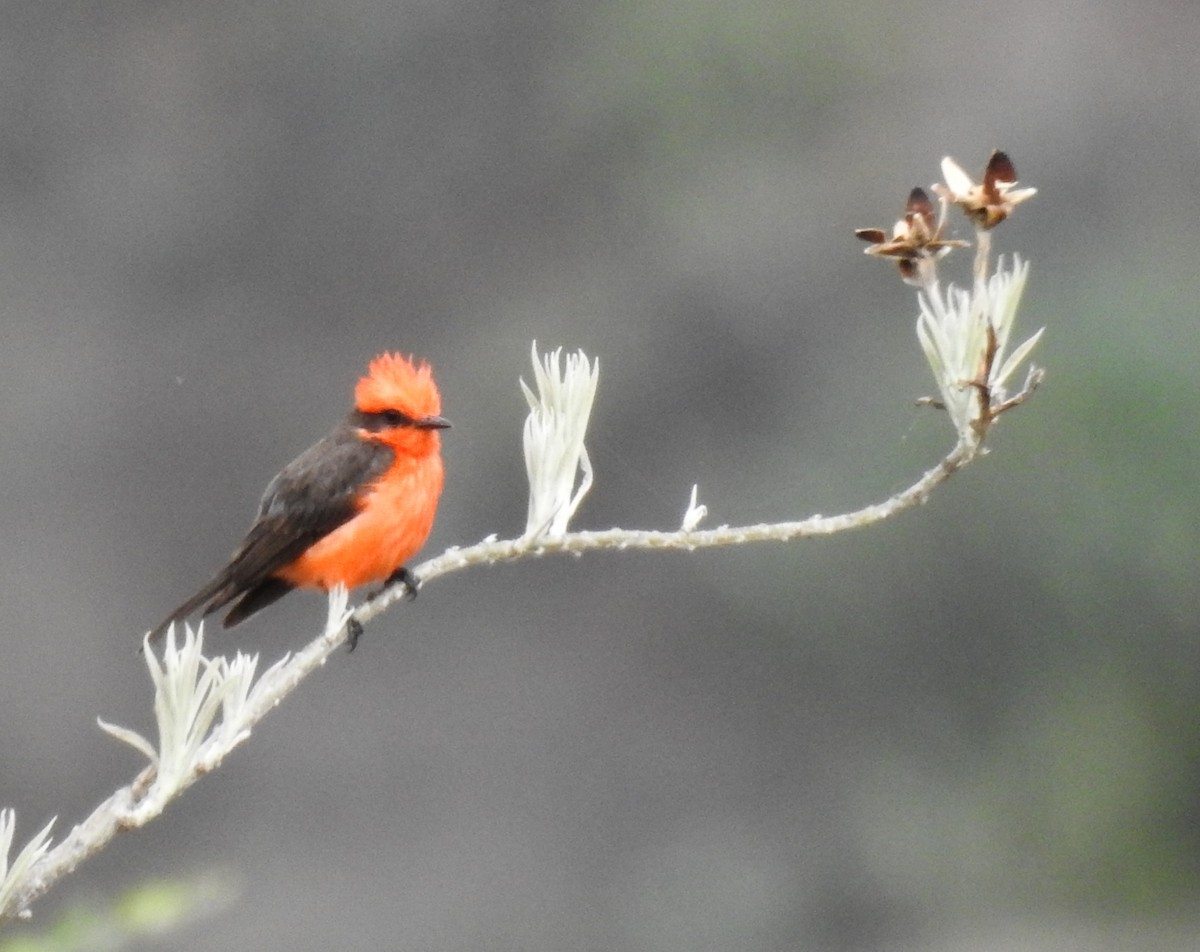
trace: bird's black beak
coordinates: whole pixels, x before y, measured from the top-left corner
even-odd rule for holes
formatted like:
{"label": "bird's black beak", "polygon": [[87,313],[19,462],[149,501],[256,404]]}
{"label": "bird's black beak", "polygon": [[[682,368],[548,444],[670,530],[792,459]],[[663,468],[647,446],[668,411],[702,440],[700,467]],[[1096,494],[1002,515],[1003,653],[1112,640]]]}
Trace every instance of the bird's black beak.
{"label": "bird's black beak", "polygon": [[435,415],[429,415],[415,420],[413,424],[416,428],[425,429],[443,429],[451,427],[451,423],[443,417]]}

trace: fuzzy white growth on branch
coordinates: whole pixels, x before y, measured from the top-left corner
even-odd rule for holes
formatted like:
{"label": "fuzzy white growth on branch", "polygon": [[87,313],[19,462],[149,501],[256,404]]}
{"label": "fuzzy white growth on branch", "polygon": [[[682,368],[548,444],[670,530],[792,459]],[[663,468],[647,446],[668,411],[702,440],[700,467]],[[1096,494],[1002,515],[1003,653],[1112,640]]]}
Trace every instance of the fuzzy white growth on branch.
{"label": "fuzzy white growth on branch", "polygon": [[1009,269],[1001,257],[996,273],[986,280],[978,281],[970,292],[951,285],[944,291],[935,283],[919,295],[920,313],[917,323],[918,337],[941,393],[941,400],[962,440],[982,439],[981,423],[992,410],[1006,402],[1005,385],[1013,373],[1029,356],[1045,329],[1040,329],[1007,356],[1006,351],[1029,270],[1028,263],[1015,256]]}
{"label": "fuzzy white growth on branch", "polygon": [[562,367],[562,347],[540,358],[535,340],[531,349],[536,393],[521,379],[519,383],[530,409],[524,428],[524,452],[530,492],[525,537],[565,535],[570,520],[592,485],[593,473],[584,440],[599,379],[599,360],[591,364],[583,350],[567,356],[565,372]]}
{"label": "fuzzy white growth on branch", "polygon": [[688,504],[681,523],[681,532],[692,532],[707,515],[707,507],[697,503],[698,492],[698,485],[693,485]]}
{"label": "fuzzy white growth on branch", "polygon": [[[249,737],[253,720],[248,716],[256,691],[254,676],[259,657],[238,652],[233,659],[204,657],[202,631],[185,626],[182,646],[176,643],[176,625],[169,628],[161,662],[146,643],[143,651],[155,689],[154,709],[158,736],[157,747],[146,738],[129,729],[99,721],[100,728],[147,756],[151,765],[136,806],[122,820],[128,826],[139,826],[161,813],[162,809],[200,776],[217,766],[232,749]],[[275,670],[287,664],[288,654],[274,665]]]}
{"label": "fuzzy white growth on branch", "polygon": [[[0,912],[10,909],[27,883],[31,869],[47,852],[50,846],[49,835],[54,823],[54,818],[24,846],[10,865],[9,858],[15,827],[15,810],[3,808],[0,812]],[[27,916],[28,912],[23,905],[17,904],[16,915]]]}

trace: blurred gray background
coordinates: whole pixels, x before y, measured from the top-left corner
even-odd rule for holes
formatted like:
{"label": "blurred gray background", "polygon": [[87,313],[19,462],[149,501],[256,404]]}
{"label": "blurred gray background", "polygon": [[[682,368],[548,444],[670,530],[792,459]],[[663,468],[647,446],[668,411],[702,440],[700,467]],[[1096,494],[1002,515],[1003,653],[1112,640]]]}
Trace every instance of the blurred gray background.
{"label": "blurred gray background", "polygon": [[[891,226],[910,187],[934,182],[947,153],[976,175],[993,147],[1005,148],[1039,196],[996,233],[997,248],[1033,260],[1019,335],[1044,325],[1045,389],[995,431],[991,456],[952,479],[924,508],[870,531],[803,543],[680,555],[623,554],[517,564],[449,576],[371,626],[357,654],[341,654],[152,828],[122,838],[35,908],[40,924],[87,896],[100,902],[141,881],[216,867],[234,872],[244,891],[226,915],[170,939],[182,950],[812,950],[1191,949],[1200,919],[1200,648],[1196,250],[1200,164],[1200,14],[1192,2],[976,3],[355,0],[5,3],[0,43],[0,587],[4,605],[0,701],[0,804],[17,808],[21,842],[55,814],[62,833],[142,765],[95,728],[95,716],[149,731],[151,694],[137,638],[220,564],[244,531],[266,480],[340,418],[371,355],[397,348],[432,360],[444,395],[448,481],[428,553],[523,528],[525,495],[520,438],[531,339],[598,355],[603,370],[590,443],[598,481],[575,526],[676,527],[693,482],[719,525],[856,509],[909,484],[953,445],[949,422],[912,402],[934,388],[914,335],[915,297],[851,235],[855,227]],[[211,645],[277,656],[306,642],[325,616],[321,598],[303,593]],[[960,255],[943,273],[965,279],[970,260]]]}

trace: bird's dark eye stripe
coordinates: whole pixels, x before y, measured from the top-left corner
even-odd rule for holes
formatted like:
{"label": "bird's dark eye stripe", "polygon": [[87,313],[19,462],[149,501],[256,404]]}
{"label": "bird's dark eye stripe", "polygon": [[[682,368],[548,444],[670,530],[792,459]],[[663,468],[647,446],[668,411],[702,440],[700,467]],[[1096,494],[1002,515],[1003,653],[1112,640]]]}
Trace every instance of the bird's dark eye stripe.
{"label": "bird's dark eye stripe", "polygon": [[390,409],[382,411],[368,413],[360,411],[351,412],[350,419],[351,424],[357,428],[366,430],[370,432],[377,432],[394,427],[415,425],[413,419],[399,411]]}

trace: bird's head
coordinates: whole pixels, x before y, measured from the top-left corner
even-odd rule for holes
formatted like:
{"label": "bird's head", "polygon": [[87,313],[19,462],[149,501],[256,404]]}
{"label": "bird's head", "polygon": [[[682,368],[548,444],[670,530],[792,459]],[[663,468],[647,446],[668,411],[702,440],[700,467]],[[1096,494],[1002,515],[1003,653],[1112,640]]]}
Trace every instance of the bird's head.
{"label": "bird's head", "polygon": [[372,360],[366,375],[359,379],[355,392],[354,424],[369,437],[418,456],[437,451],[440,441],[437,431],[449,427],[450,423],[440,415],[441,406],[440,395],[427,362],[417,362],[398,353],[383,353]]}

